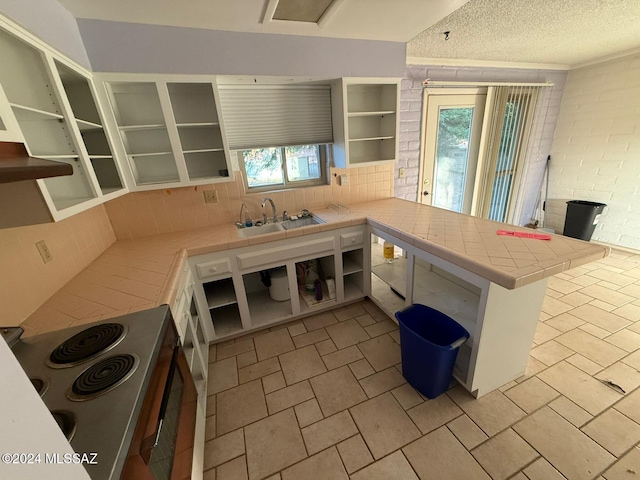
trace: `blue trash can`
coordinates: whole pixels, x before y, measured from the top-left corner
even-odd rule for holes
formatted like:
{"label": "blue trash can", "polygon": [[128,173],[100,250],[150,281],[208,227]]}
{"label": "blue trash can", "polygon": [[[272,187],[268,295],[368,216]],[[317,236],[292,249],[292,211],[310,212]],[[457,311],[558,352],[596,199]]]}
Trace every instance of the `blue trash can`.
{"label": "blue trash can", "polygon": [[442,313],[430,307],[420,304],[414,304],[394,314],[400,325],[401,353],[403,375],[414,388],[428,398],[436,398],[446,390],[450,382],[459,347],[469,338],[469,333],[453,319]]}

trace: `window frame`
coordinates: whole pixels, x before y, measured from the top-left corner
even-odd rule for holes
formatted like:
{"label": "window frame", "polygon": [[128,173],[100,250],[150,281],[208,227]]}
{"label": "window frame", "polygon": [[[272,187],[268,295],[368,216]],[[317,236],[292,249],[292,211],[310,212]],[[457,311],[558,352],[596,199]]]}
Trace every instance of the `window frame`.
{"label": "window frame", "polygon": [[294,181],[288,178],[285,149],[291,146],[284,146],[262,147],[260,148],[272,148],[281,150],[283,178],[284,183],[260,186],[249,186],[248,181],[243,152],[252,149],[237,150],[239,164],[242,174],[245,191],[249,193],[269,192],[283,190],[288,190],[300,188],[323,186],[328,185],[330,158],[331,149],[329,144],[310,144],[318,147],[320,167],[319,166],[320,177],[316,179]]}

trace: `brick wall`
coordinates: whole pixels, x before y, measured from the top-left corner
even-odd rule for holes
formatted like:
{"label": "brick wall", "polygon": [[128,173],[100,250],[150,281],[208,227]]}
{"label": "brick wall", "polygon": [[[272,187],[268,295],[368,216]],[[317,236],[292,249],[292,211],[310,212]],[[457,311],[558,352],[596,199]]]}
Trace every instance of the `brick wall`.
{"label": "brick wall", "polygon": [[[530,146],[522,181],[523,185],[517,208],[521,213],[515,223],[522,224],[527,223],[532,215],[537,200],[547,155],[550,151],[565,80],[567,71],[491,68],[468,68],[437,66],[432,65],[426,66],[408,65],[405,71],[405,77],[402,82],[399,145],[400,150],[399,161],[396,165],[394,193],[398,197],[415,201],[418,193],[422,99],[422,83],[424,79],[457,81],[539,82],[552,81],[554,86],[543,99],[542,117]],[[405,168],[405,178],[398,178],[398,168]]]}
{"label": "brick wall", "polygon": [[550,195],[552,208],[547,217],[548,223],[561,232],[564,222],[564,201],[571,199],[589,200],[608,204],[592,239],[640,250],[640,53],[609,61],[573,70],[568,74],[552,151]]}

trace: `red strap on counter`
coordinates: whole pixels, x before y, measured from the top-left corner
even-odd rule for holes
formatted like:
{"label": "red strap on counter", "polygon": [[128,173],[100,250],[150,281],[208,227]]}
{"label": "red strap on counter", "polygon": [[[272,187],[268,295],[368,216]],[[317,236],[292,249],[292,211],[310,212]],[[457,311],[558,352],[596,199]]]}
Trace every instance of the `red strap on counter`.
{"label": "red strap on counter", "polygon": [[503,235],[516,237],[523,238],[537,239],[544,240],[551,240],[551,235],[547,234],[532,233],[515,231],[498,230],[497,233],[499,235]]}

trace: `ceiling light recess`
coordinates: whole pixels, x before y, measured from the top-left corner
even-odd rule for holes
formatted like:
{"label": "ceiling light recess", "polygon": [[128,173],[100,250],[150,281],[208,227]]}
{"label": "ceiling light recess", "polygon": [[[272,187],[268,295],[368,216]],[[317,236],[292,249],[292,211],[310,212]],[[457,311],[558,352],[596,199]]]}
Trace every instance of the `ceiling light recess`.
{"label": "ceiling light recess", "polygon": [[289,24],[294,23],[304,25],[316,26],[321,28],[328,23],[330,19],[344,2],[344,0],[267,0],[267,4],[262,22],[263,24],[274,23]]}

